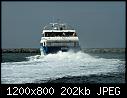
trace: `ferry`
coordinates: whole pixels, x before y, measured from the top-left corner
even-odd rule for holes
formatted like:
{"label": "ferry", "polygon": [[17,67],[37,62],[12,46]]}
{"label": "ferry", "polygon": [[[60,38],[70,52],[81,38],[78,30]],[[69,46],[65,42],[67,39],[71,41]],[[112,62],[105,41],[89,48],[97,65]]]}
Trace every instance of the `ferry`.
{"label": "ferry", "polygon": [[59,51],[66,52],[70,50],[76,51],[75,52],[80,50],[79,40],[77,34],[76,30],[74,29],[69,25],[66,23],[56,22],[54,23],[49,23],[48,25],[44,26],[43,30],[41,32],[42,37],[41,35],[40,45],[40,49],[41,55],[43,54],[56,53]]}

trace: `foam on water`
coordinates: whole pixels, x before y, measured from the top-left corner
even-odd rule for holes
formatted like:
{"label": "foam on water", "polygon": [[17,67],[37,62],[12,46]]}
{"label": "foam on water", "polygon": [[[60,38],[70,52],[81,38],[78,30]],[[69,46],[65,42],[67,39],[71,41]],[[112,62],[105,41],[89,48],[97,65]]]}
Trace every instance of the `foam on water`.
{"label": "foam on water", "polygon": [[28,61],[16,62],[10,62],[2,63],[1,68],[1,83],[4,84],[12,84],[33,83],[44,82],[50,79],[55,79],[70,76],[86,76],[94,74],[100,75],[98,74],[104,74],[122,71],[125,69],[122,69],[120,71],[121,66],[124,68],[123,66],[125,62],[118,59],[110,59],[100,58],[94,57],[86,53],[80,52],[74,53],[71,51],[69,52],[59,52],[56,54],[49,54],[45,56],[43,55],[41,56],[39,55],[27,57]]}

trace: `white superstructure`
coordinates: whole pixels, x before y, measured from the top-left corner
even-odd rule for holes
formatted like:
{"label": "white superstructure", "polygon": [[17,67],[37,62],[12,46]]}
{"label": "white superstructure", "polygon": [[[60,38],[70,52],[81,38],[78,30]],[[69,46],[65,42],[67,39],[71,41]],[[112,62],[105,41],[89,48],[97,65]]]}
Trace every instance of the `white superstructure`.
{"label": "white superstructure", "polygon": [[66,51],[70,49],[77,49],[81,48],[79,46],[79,40],[77,36],[76,30],[73,29],[68,26],[67,24],[63,23],[50,23],[49,25],[45,26],[42,32],[41,42],[40,40],[41,49],[40,47],[41,52],[43,51],[45,53],[53,53],[61,50],[62,51]]}

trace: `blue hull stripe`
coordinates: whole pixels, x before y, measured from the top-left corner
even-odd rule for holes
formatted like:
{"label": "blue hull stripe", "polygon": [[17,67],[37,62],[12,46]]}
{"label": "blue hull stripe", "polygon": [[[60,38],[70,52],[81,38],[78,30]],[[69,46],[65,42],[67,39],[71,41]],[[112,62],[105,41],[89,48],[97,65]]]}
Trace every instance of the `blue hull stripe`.
{"label": "blue hull stripe", "polygon": [[44,53],[45,54],[51,53],[55,53],[59,51],[61,51],[65,52],[71,49],[74,50],[79,51],[80,49],[80,47],[67,47],[53,46],[48,47],[46,46],[41,46],[40,49],[40,51]]}

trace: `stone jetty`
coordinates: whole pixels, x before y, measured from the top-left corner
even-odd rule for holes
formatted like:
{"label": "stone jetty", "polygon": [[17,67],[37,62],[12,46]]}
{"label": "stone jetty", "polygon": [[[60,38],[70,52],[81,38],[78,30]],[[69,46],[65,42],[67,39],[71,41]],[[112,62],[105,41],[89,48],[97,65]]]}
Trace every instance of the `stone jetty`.
{"label": "stone jetty", "polygon": [[2,49],[2,53],[39,53],[40,52],[39,48],[5,48],[7,49]]}
{"label": "stone jetty", "polygon": [[85,48],[81,50],[84,52],[87,53],[124,53],[125,52],[125,48]]}
{"label": "stone jetty", "polygon": [[[108,52],[115,53],[120,53],[125,52],[125,48],[85,48],[81,50],[86,53],[110,53]],[[40,49],[38,48],[5,48],[7,49],[2,49],[2,53],[40,53]]]}

